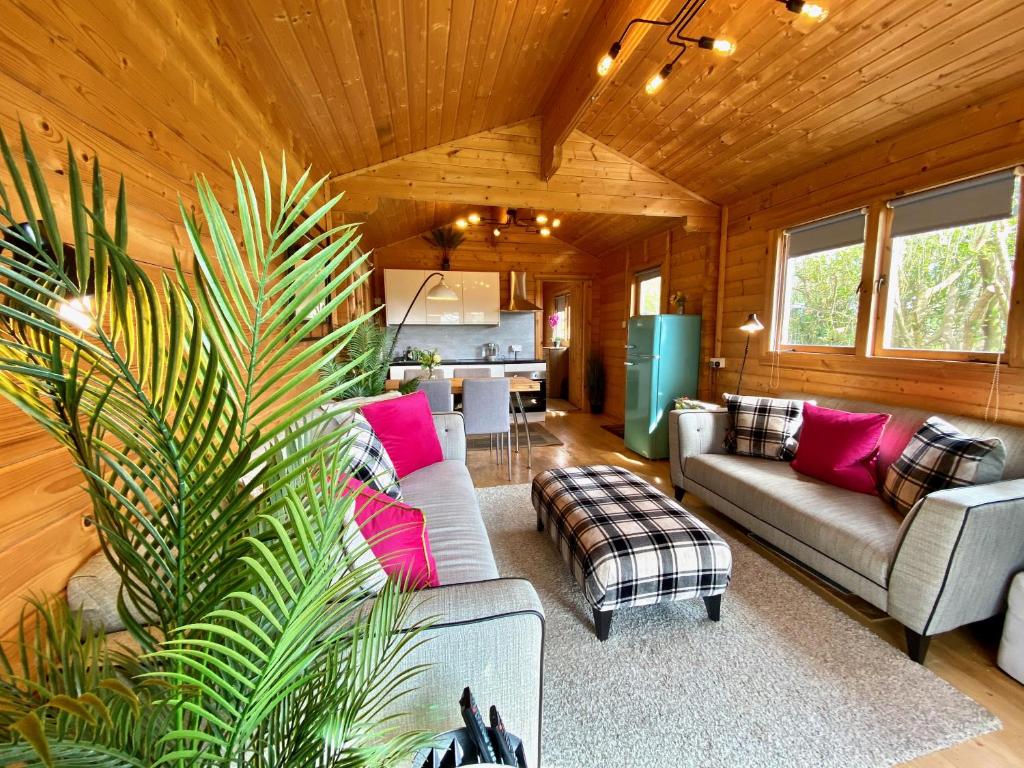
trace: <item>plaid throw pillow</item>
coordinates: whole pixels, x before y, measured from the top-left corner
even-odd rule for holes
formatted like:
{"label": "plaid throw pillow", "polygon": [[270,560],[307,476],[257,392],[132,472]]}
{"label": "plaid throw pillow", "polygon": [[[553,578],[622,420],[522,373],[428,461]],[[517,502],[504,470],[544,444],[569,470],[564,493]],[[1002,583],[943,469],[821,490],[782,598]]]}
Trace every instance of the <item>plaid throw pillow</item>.
{"label": "plaid throw pillow", "polygon": [[902,514],[906,515],[918,501],[934,491],[951,488],[995,482],[1001,479],[1006,456],[1004,444],[997,438],[983,439],[967,436],[940,418],[932,416],[920,427],[897,460],[890,466],[886,476],[882,496]]}
{"label": "plaid throw pillow", "polygon": [[395,467],[388,453],[368,422],[360,413],[353,413],[351,427],[347,437],[351,444],[349,451],[349,462],[347,470],[351,475],[371,488],[400,501],[403,499]]}
{"label": "plaid throw pillow", "polygon": [[730,453],[777,460],[792,460],[798,447],[796,437],[802,422],[803,401],[724,394],[731,424],[725,442],[725,448]]}

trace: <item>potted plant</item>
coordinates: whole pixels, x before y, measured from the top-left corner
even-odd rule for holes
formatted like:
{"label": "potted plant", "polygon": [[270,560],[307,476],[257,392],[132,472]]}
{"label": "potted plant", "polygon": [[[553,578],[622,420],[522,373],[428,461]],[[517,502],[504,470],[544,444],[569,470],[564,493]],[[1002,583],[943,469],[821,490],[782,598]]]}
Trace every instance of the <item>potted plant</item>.
{"label": "potted plant", "polygon": [[423,240],[432,246],[441,250],[442,254],[441,271],[450,271],[450,254],[462,244],[466,234],[450,225],[442,227],[436,228],[426,235],[422,236]]}
{"label": "potted plant", "polygon": [[422,369],[426,370],[428,379],[432,377],[434,370],[441,364],[442,358],[438,351],[435,349],[433,350],[415,350],[414,355],[415,360],[419,363]]}
{"label": "potted plant", "polygon": [[596,414],[603,413],[605,401],[606,381],[605,370],[602,357],[596,352],[592,352],[588,357],[586,368],[586,383],[588,399],[591,413]]}
{"label": "potted plant", "polygon": [[[345,426],[332,431],[321,405],[349,394],[356,364],[346,362],[314,388],[307,384],[369,316],[358,317],[312,344],[301,344],[308,331],[348,301],[366,279],[354,225],[330,226],[330,210],[340,195],[292,228],[309,202],[324,194],[326,180],[289,182],[285,166],[274,180],[264,164],[254,184],[245,169],[234,169],[236,228],[205,177],[196,178],[199,214],[180,208],[193,253],[187,267],[174,253],[175,271],[165,272],[160,286],[129,254],[129,221],[123,179],[115,202],[107,199],[98,162],[86,193],[74,151],[68,147],[66,202],[58,207],[46,186],[50,178],[22,131],[21,164],[0,133],[5,179],[14,179],[13,189],[0,189],[0,358],[0,391],[68,450],[88,493],[97,543],[120,582],[118,613],[138,651],[107,644],[102,628],[87,627],[62,598],[28,601],[13,646],[0,646],[0,765],[237,766],[386,766],[405,759],[424,739],[395,727],[384,712],[408,686],[411,670],[395,674],[396,665],[420,642],[406,624],[412,596],[390,583],[374,596],[369,590],[368,550],[353,521],[355,498],[337,478],[348,468]],[[58,258],[63,241],[56,213],[66,205],[75,259]],[[327,234],[287,255],[288,239],[319,227]],[[18,222],[9,200],[22,210],[39,212],[40,221]],[[339,275],[327,285],[315,275]]]}
{"label": "potted plant", "polygon": [[552,345],[555,347],[561,347],[562,340],[555,334],[555,332],[559,324],[559,315],[556,313],[552,313],[548,318],[548,324],[552,331]]}
{"label": "potted plant", "polygon": [[[327,383],[327,389],[331,387],[330,383],[339,371],[347,369],[351,384],[342,394],[345,398],[356,397],[373,397],[384,393],[392,361],[388,354],[394,338],[394,332],[373,321],[369,321],[360,325],[354,330],[344,346],[339,349],[336,355],[323,364],[320,369],[320,380]],[[399,390],[402,394],[414,391],[418,384],[418,378],[400,383]]]}

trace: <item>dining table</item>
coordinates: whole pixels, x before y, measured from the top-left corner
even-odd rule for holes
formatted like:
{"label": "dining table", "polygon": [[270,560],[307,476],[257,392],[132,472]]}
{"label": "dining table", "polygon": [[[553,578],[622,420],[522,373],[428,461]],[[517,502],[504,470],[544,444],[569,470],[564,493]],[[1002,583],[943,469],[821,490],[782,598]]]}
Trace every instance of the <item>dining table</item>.
{"label": "dining table", "polygon": [[[515,428],[515,437],[516,441],[515,450],[519,452],[519,438],[518,417],[522,418],[527,450],[527,467],[532,469],[532,443],[529,428],[529,423],[522,399],[522,392],[539,392],[541,387],[540,382],[524,376],[508,376],[508,380],[512,405],[511,411]],[[453,395],[461,395],[463,391],[463,383],[465,379],[460,377],[449,378]],[[404,382],[397,379],[388,379],[385,384],[386,391],[397,391]]]}

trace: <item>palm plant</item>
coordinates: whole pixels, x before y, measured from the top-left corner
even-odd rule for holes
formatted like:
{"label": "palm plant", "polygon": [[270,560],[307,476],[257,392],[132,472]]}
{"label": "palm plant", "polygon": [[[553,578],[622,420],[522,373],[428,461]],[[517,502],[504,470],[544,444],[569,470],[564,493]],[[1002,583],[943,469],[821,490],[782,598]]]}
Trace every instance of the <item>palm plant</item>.
{"label": "palm plant", "polygon": [[[329,383],[332,377],[347,366],[351,369],[352,381],[350,390],[344,394],[348,397],[370,397],[384,393],[392,360],[390,353],[393,351],[395,332],[374,322],[367,322],[357,327],[347,339],[345,347],[322,366],[320,371],[321,379]],[[419,380],[410,380],[401,384],[400,391],[405,392],[414,391]]]}
{"label": "palm plant", "polygon": [[465,233],[449,225],[432,229],[429,234],[421,236],[424,241],[442,251],[442,259],[441,268],[444,272],[450,269],[450,254],[465,241]]}
{"label": "palm plant", "polygon": [[174,272],[155,280],[128,255],[129,226],[123,178],[108,225],[108,203],[98,161],[86,193],[74,153],[68,146],[72,258],[68,258],[43,172],[22,129],[23,167],[0,134],[0,148],[14,194],[0,184],[3,251],[0,255],[0,391],[65,446],[81,469],[103,551],[122,580],[118,612],[143,654],[116,651],[60,602],[31,602],[23,614],[16,654],[0,654],[0,764],[308,766],[388,765],[421,743],[421,736],[394,732],[385,716],[417,670],[399,665],[418,641],[416,631],[404,632],[410,596],[391,584],[373,598],[363,589],[369,574],[355,564],[364,545],[353,525],[353,499],[336,480],[346,468],[346,435],[324,430],[330,416],[319,407],[359,387],[364,357],[351,357],[312,388],[317,372],[369,319],[358,317],[311,343],[299,343],[360,286],[357,231],[348,224],[310,235],[341,197],[324,200],[324,179],[310,182],[308,170],[291,184],[283,159],[277,185],[263,162],[255,184],[246,170],[232,165],[240,232],[234,232],[207,179],[195,181],[207,237],[197,217],[180,205],[195,261],[192,276],[176,253]]}

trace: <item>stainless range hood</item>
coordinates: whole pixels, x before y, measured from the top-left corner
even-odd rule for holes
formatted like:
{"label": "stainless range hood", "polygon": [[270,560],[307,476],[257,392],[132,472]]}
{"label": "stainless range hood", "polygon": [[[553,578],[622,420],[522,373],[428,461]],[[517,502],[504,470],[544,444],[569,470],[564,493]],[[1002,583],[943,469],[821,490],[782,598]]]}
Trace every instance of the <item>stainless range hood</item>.
{"label": "stainless range hood", "polygon": [[510,286],[509,301],[502,311],[515,312],[525,312],[540,311],[543,309],[527,299],[526,284],[526,274],[522,272],[510,271]]}

